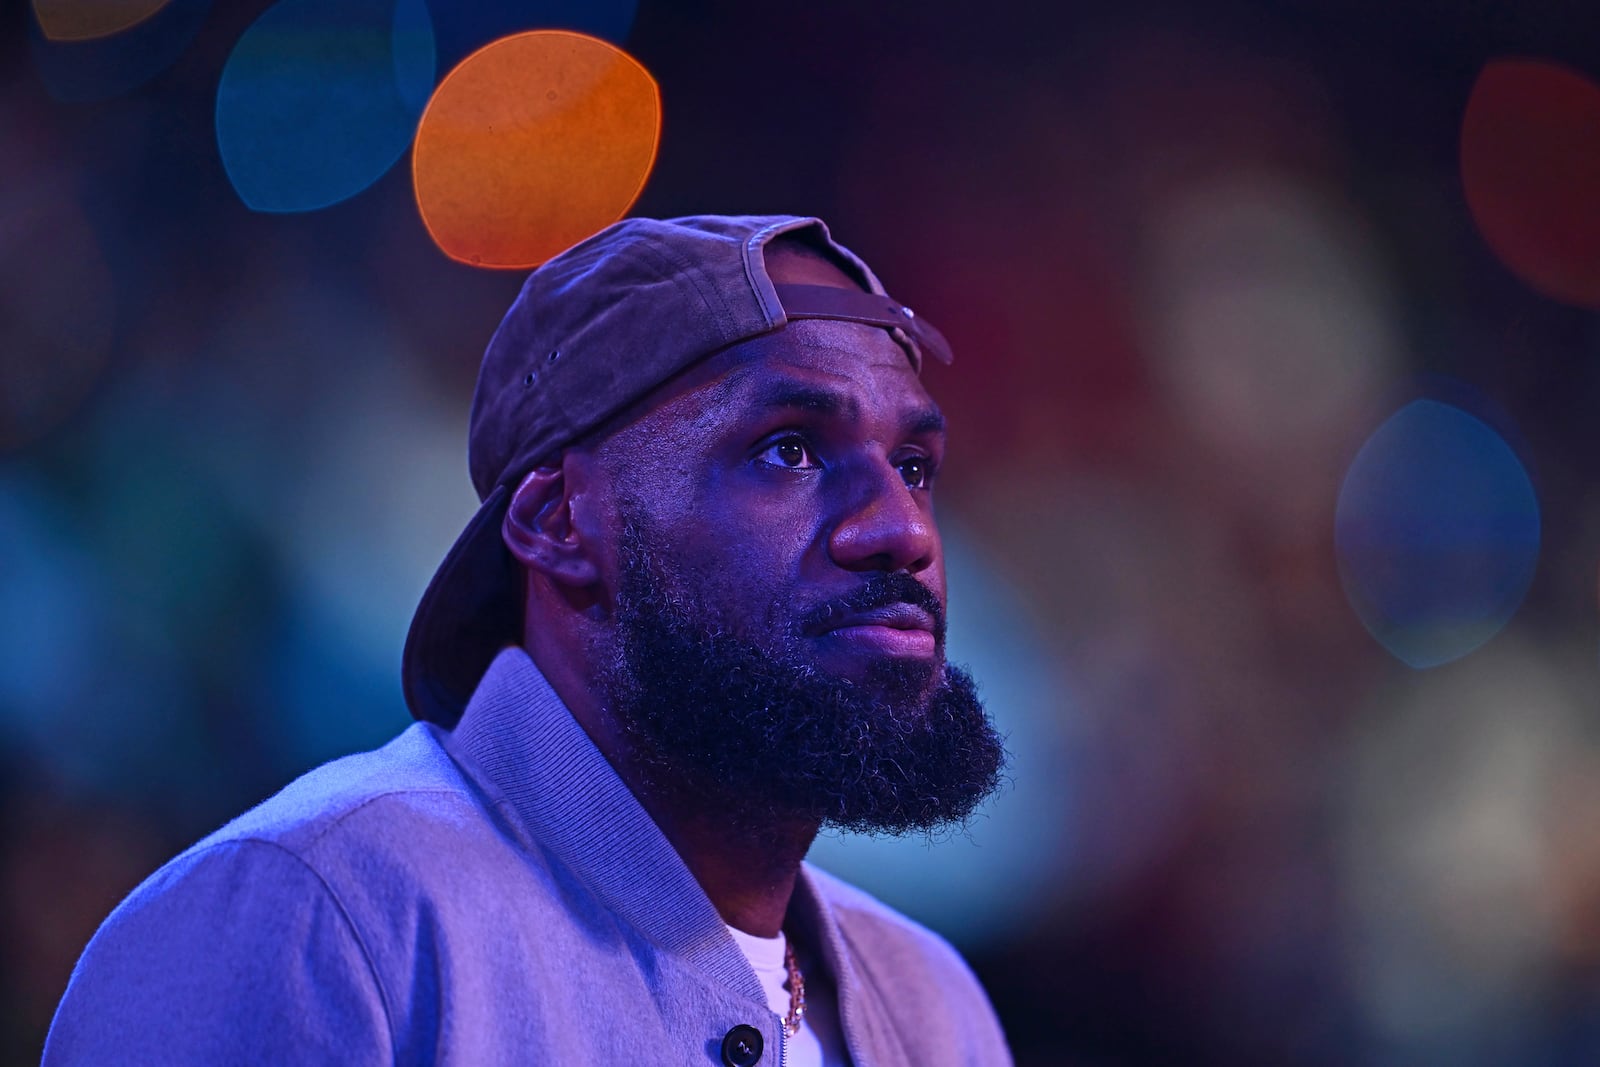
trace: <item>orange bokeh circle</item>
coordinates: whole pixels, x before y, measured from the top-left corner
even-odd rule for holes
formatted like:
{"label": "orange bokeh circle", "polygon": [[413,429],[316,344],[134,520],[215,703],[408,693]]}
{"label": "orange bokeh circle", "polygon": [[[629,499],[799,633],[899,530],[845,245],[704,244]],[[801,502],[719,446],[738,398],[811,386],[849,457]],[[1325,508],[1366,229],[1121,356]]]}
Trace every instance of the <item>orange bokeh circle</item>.
{"label": "orange bokeh circle", "polygon": [[422,221],[440,249],[453,259],[480,267],[532,268],[623,216],[638,198],[655,160],[661,125],[660,94],[654,78],[635,59],[603,40],[568,31],[533,31],[502,38],[467,57],[439,84],[420,121],[413,156],[413,180]]}
{"label": "orange bokeh circle", "polygon": [[50,41],[71,42],[91,40],[110,36],[131,28],[150,18],[168,4],[170,0],[33,0],[33,10],[43,36]]}

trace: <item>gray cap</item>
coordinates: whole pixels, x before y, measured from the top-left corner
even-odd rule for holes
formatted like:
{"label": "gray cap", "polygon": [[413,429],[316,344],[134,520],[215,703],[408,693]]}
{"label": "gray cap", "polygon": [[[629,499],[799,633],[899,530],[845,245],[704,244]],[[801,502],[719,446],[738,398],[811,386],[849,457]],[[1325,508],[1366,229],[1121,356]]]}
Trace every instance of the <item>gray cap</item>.
{"label": "gray cap", "polygon": [[[468,468],[482,505],[450,550],[425,591],[414,616],[403,653],[402,685],[413,716],[453,727],[489,663],[503,647],[521,641],[523,604],[516,566],[500,536],[509,496],[528,472],[694,363],[716,352],[807,317],[851,321],[888,328],[919,373],[925,354],[950,363],[949,345],[933,326],[890,298],[867,264],[833,240],[821,219],[793,216],[700,216],[668,220],[628,219],[607,228],[542,265],[530,275],[487,347],[477,383],[469,424]],[[782,234],[830,254],[853,274],[864,289],[774,284],[766,270],[764,248]]]}

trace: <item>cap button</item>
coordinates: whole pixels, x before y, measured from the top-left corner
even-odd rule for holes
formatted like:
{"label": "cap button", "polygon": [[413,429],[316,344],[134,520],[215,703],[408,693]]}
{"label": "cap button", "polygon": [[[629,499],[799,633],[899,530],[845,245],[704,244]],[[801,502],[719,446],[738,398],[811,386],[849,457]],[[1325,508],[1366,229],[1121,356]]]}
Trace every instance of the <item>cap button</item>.
{"label": "cap button", "polygon": [[900,310],[903,316],[909,319],[914,317],[914,311],[908,307],[902,306]]}
{"label": "cap button", "polygon": [[739,1024],[729,1030],[722,1041],[721,1052],[723,1064],[727,1067],[753,1067],[759,1062],[764,1046],[764,1040],[760,1030],[750,1024]]}

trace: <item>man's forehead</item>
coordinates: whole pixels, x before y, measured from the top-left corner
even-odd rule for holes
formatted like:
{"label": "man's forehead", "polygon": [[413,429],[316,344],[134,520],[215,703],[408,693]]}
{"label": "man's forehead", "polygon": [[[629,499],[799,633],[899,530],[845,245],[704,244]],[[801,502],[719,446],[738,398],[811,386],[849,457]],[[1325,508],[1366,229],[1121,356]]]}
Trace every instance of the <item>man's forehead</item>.
{"label": "man's forehead", "polygon": [[774,282],[781,284],[803,284],[833,286],[850,289],[859,288],[859,282],[822,251],[808,245],[787,241],[781,237],[764,249],[763,258],[768,273]]}
{"label": "man's forehead", "polygon": [[918,371],[905,349],[882,328],[865,324],[825,319],[792,321],[782,328],[730,347],[709,357],[708,364],[731,374],[747,374],[764,366],[792,367],[822,370],[832,369],[841,373],[867,372],[888,380],[901,378],[920,387]]}
{"label": "man's forehead", "polygon": [[780,331],[737,345],[708,359],[708,370],[713,373],[717,397],[729,401],[763,392],[772,379],[800,379],[844,393],[870,395],[875,401],[917,406],[932,406],[931,399],[904,349],[881,329],[854,323],[813,320],[792,323]]}
{"label": "man's forehead", "polygon": [[867,415],[892,422],[898,434],[943,434],[945,418],[924,387],[902,349],[880,329],[856,324],[808,320],[719,352],[692,368],[672,389],[648,404],[636,425],[651,425],[676,439],[719,433],[730,421],[752,418],[777,409],[803,410],[822,416],[858,420]]}

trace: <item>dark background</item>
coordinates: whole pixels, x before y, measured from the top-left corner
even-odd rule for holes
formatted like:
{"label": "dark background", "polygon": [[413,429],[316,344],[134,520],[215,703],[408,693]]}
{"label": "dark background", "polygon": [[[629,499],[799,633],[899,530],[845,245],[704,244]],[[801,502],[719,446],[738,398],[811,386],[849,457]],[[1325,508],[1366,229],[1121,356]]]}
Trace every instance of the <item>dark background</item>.
{"label": "dark background", "polygon": [[[657,165],[633,213],[816,213],[951,338],[958,360],[926,375],[954,434],[939,508],[951,551],[952,655],[971,661],[1012,744],[1012,785],[964,834],[933,844],[825,840],[815,856],[949,934],[981,974],[1022,1064],[1580,1064],[1600,1059],[1600,738],[1595,715],[1600,356],[1600,109],[1585,91],[1513,93],[1463,176],[1462,120],[1485,65],[1520,58],[1600,77],[1600,19],[1582,4],[1424,3],[782,4],[643,0],[622,43],[660,82],[664,119]],[[465,416],[480,352],[521,279],[444,258],[419,221],[406,159],[355,198],[309,214],[253,214],[229,185],[213,130],[218,80],[230,51],[267,4],[251,0],[162,11],[173,61],[118,87],[115,53],[42,51],[28,6],[0,4],[0,976],[0,1057],[31,1062],[80,948],[116,900],[167,857],[324,758],[380,743],[408,722],[396,680],[400,643],[417,595],[474,504],[464,467]],[[1465,454],[1404,453],[1439,476],[1380,554],[1379,580],[1404,587],[1375,608],[1349,592],[1362,564],[1335,535],[1341,485],[1375,429],[1419,397],[1449,404],[1518,459],[1536,502],[1538,563],[1515,535],[1535,514]],[[1452,650],[1445,663],[1408,666],[1396,650],[1419,627]],[[1466,593],[1453,609],[1403,581],[1420,573]],[[514,29],[567,23],[528,4]],[[1468,204],[1474,176],[1504,196]]]}

